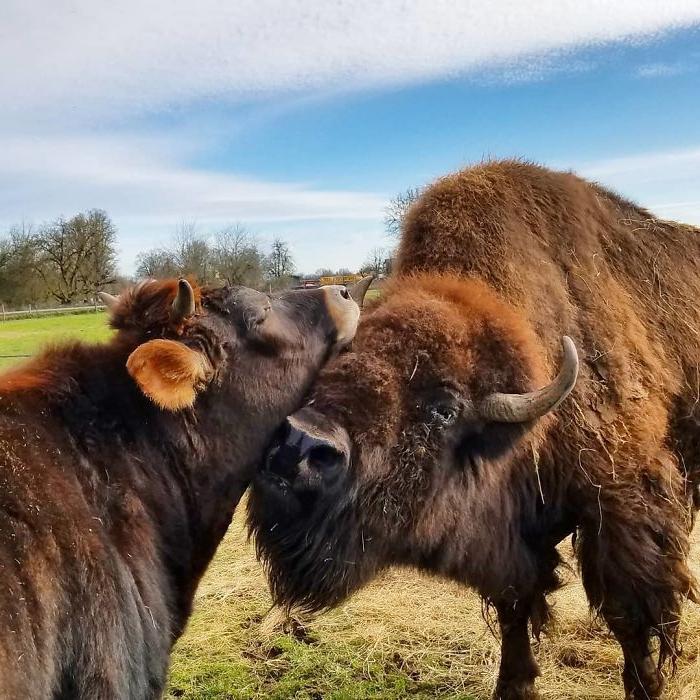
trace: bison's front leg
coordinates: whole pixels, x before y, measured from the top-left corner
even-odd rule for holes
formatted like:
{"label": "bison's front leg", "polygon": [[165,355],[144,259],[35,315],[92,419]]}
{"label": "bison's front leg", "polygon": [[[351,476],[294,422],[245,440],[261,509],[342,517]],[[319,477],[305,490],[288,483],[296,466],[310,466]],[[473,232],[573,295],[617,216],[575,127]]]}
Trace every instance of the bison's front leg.
{"label": "bison's front leg", "polygon": [[535,700],[540,697],[535,688],[534,682],[540,672],[532,651],[528,629],[531,605],[522,600],[515,602],[496,602],[501,636],[501,660],[494,700]]}

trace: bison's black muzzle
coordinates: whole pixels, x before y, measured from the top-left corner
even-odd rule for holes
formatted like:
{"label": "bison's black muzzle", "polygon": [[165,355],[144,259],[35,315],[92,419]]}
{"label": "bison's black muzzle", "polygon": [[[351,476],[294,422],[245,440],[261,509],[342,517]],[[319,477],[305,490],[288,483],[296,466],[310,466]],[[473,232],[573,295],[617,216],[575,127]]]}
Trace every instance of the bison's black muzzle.
{"label": "bison's black muzzle", "polygon": [[309,507],[317,496],[335,484],[347,465],[347,451],[332,430],[327,432],[312,424],[308,424],[299,420],[296,416],[291,416],[281,427],[272,443],[260,476],[262,480],[288,498],[297,499]]}

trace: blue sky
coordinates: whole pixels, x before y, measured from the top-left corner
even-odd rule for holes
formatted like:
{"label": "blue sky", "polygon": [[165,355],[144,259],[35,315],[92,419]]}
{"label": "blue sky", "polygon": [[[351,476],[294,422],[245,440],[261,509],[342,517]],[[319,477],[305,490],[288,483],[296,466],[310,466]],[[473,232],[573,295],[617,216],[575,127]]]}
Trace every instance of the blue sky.
{"label": "blue sky", "polygon": [[387,200],[396,193],[487,157],[519,156],[596,178],[665,216],[700,225],[700,3],[674,0],[606,3],[578,0],[525,4],[511,0],[487,2],[329,2],[217,1],[125,1],[117,7],[99,2],[11,2],[0,9],[0,62],[13,68],[0,73],[0,227],[23,220],[36,223],[91,207],[105,207],[118,225],[121,268],[131,273],[137,251],[166,244],[179,224],[192,221],[204,235],[233,222],[245,224],[265,245],[274,235],[288,239],[300,270],[359,266],[371,247],[391,245],[383,235],[382,216]]}

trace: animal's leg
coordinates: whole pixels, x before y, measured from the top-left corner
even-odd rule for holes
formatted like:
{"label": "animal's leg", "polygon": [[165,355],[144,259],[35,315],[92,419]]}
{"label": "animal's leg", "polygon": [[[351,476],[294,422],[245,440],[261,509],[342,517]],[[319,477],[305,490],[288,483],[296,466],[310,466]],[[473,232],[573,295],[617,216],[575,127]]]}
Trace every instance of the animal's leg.
{"label": "animal's leg", "polygon": [[497,611],[501,635],[501,660],[495,696],[496,700],[534,700],[540,697],[535,687],[535,680],[540,672],[532,651],[529,624],[533,636],[538,639],[550,616],[550,610],[546,598],[548,594],[560,587],[561,583],[556,571],[561,561],[555,545],[572,529],[569,523],[563,522],[557,526],[531,537],[526,547],[532,578],[528,587],[530,592],[515,596],[511,593],[517,590],[524,591],[523,587],[514,584],[505,588],[512,594],[493,601]]}
{"label": "animal's leg", "polygon": [[615,601],[607,600],[600,611],[622,648],[624,659],[623,679],[626,699],[635,700],[656,700],[662,697],[665,680],[660,670],[651,646],[652,629],[640,619],[634,605],[625,603],[621,605]]}
{"label": "animal's leg", "polygon": [[626,622],[624,616],[619,616],[608,611],[604,614],[608,624],[622,647],[624,658],[623,680],[626,698],[637,700],[646,699],[654,700],[662,697],[665,680],[659,669],[651,649],[651,634],[649,630]]}
{"label": "animal's leg", "polygon": [[[688,535],[668,511],[665,523],[661,517],[656,523],[619,521],[612,510],[601,509],[603,521],[595,527],[582,528],[577,549],[585,588],[592,608],[602,615],[620,644],[624,655],[623,677],[626,697],[635,700],[654,700],[662,696],[664,684],[663,665],[677,657],[676,638],[682,602],[693,590],[692,578],[686,564]],[[658,654],[653,649],[652,638],[658,639]]]}
{"label": "animal's leg", "polygon": [[662,697],[665,665],[673,665],[678,654],[677,634],[682,605],[685,599],[696,595],[694,578],[688,566],[691,514],[686,482],[674,454],[665,450],[641,454],[636,450],[633,463],[624,461],[622,453],[617,453],[616,474],[611,478],[611,465],[593,450],[582,451],[579,460],[580,471],[585,475],[573,496],[576,500],[579,526],[577,549],[584,585],[591,607],[602,615],[622,647],[624,658],[623,680],[627,699],[652,700]]}
{"label": "animal's leg", "polygon": [[528,629],[528,623],[532,610],[531,604],[522,600],[515,602],[495,602],[501,635],[501,657],[499,673],[494,700],[534,700],[539,697],[534,684],[536,678],[539,674],[539,669],[532,651]]}
{"label": "animal's leg", "polygon": [[[667,621],[668,629],[653,627],[648,621],[646,612],[642,612],[646,601],[638,599],[632,591],[634,585],[631,581],[627,591],[608,589],[601,598],[600,591],[590,585],[586,585],[589,600],[602,615],[621,646],[624,657],[623,679],[626,698],[637,700],[655,700],[663,696],[664,678],[652,648],[651,640],[653,635],[665,634],[674,635],[676,623],[671,618]],[[584,569],[584,584],[591,577]]]}

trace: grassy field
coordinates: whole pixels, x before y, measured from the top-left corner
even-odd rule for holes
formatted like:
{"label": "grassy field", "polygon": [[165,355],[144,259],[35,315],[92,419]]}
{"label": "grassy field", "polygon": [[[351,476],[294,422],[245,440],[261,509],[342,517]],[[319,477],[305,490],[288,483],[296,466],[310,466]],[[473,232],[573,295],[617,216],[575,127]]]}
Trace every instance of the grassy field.
{"label": "grassy field", "polygon": [[95,313],[69,314],[37,318],[5,321],[0,323],[0,370],[23,358],[6,356],[15,356],[33,354],[43,345],[56,342],[66,338],[77,338],[97,341],[107,339],[111,332],[106,323],[106,314],[102,312]]}
{"label": "grassy field", "polygon": [[[174,652],[168,699],[197,700],[321,700],[432,698],[487,700],[494,686],[498,661],[498,644],[483,620],[479,600],[465,588],[402,570],[391,571],[337,610],[304,623],[285,621],[271,607],[266,585],[242,526],[242,506],[198,591],[194,616]],[[557,621],[550,635],[543,638],[537,654],[543,674],[538,686],[546,700],[609,700],[621,698],[621,653],[609,633],[588,615],[584,594],[574,572],[568,572],[568,585],[554,596]],[[70,336],[99,340],[109,336],[104,314],[12,321],[0,325],[0,354],[26,354],[35,352],[39,344]],[[694,700],[700,697],[700,607],[687,604],[682,630],[683,658],[668,688],[669,699]],[[700,576],[700,543],[697,530],[692,559]],[[565,557],[571,552],[569,543],[560,546]]]}
{"label": "grassy field", "polygon": [[[195,612],[185,635],[175,647],[168,698],[195,700],[228,700],[261,699],[329,700],[431,698],[486,700],[494,689],[500,647],[482,618],[480,600],[466,588],[404,570],[393,570],[338,609],[301,625],[286,622],[271,608],[265,582],[244,531],[241,507],[198,592]],[[581,584],[572,569],[567,576],[568,584],[554,596],[556,623],[549,636],[544,636],[536,652],[543,673],[538,685],[545,700],[609,700],[621,698],[621,652],[608,631],[589,616]],[[683,658],[668,688],[668,699],[695,700],[700,697],[700,608],[687,604],[682,629]],[[699,575],[700,542],[696,539],[692,555]],[[563,555],[570,554],[570,543],[560,545]]]}

